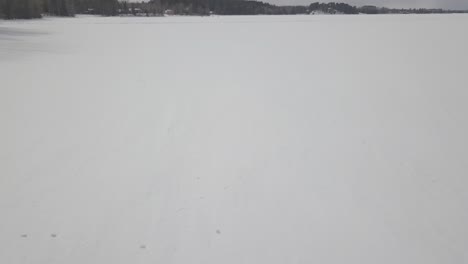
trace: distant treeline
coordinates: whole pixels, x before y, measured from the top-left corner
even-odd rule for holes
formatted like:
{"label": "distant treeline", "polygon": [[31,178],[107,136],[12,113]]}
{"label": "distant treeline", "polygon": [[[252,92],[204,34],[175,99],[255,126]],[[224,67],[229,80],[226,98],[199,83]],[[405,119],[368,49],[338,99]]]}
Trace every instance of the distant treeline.
{"label": "distant treeline", "polygon": [[117,11],[120,4],[117,0],[0,0],[0,18],[11,19],[19,19],[40,18],[43,14],[55,16],[73,16],[76,14],[93,12],[92,13],[104,15],[118,15]]}
{"label": "distant treeline", "polygon": [[326,3],[315,2],[307,6],[278,6],[259,1],[245,0],[151,0],[147,2],[133,3],[129,3],[124,0],[117,11],[119,14],[142,15],[163,15],[166,11],[166,14],[183,15],[207,15],[211,14],[226,15],[285,15],[318,13],[329,14],[407,14],[411,13],[416,14],[443,13],[464,13],[468,11],[457,11],[437,9],[396,9],[382,8],[374,6],[366,6],[358,7],[343,3],[332,2]]}
{"label": "distant treeline", "polygon": [[132,3],[126,1],[110,0],[0,0],[0,18],[11,19],[17,19],[40,18],[43,14],[54,16],[73,16],[76,14],[92,14],[109,16],[122,15],[151,16],[166,15],[208,15],[212,14],[225,15],[255,15],[259,14],[268,15],[309,14],[392,14],[396,13],[400,14],[413,13],[423,14],[432,13],[461,13],[467,11],[456,11],[437,9],[397,9],[381,8],[374,6],[368,6],[358,7],[343,3],[322,3],[316,2],[306,6],[278,6],[258,1],[248,0],[151,0],[146,2]]}
{"label": "distant treeline", "polygon": [[447,13],[465,13],[468,11],[460,11],[437,9],[427,9],[423,8],[417,9],[394,9],[382,7],[372,6],[369,5],[360,7],[352,6],[348,4],[344,3],[337,3],[333,2],[327,3],[322,3],[316,2],[311,4],[308,8],[307,12],[310,13],[338,14],[424,14]]}

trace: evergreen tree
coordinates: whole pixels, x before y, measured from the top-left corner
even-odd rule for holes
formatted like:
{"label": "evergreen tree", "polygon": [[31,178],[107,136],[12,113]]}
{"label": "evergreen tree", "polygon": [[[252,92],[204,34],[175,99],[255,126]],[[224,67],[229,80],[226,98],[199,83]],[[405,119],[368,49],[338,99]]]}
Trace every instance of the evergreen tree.
{"label": "evergreen tree", "polygon": [[0,0],[0,19],[4,19],[5,17],[5,13],[3,9],[4,7],[4,0]]}

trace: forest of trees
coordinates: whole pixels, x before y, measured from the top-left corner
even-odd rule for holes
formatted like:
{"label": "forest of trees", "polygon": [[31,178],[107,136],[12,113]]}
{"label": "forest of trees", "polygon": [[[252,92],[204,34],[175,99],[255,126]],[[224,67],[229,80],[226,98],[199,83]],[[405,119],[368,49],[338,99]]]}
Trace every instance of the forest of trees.
{"label": "forest of trees", "polygon": [[40,18],[42,14],[54,16],[73,16],[78,13],[88,13],[91,9],[94,14],[111,15],[118,15],[117,11],[120,4],[117,0],[0,0],[0,18],[11,19],[19,19]]}
{"label": "forest of trees", "polygon": [[24,19],[41,17],[42,9],[42,5],[41,1],[37,0],[0,0],[0,16],[7,19],[19,18]]}
{"label": "forest of trees", "polygon": [[119,10],[124,13],[136,13],[152,15],[157,14],[162,15],[165,10],[169,10],[176,15],[207,15],[211,14],[226,15],[246,15],[269,14],[303,14],[307,13],[307,6],[277,6],[258,1],[240,0],[151,0],[146,3],[132,3],[122,2]]}
{"label": "forest of trees", "polygon": [[358,8],[345,3],[337,3],[333,2],[329,3],[323,3],[315,2],[310,5],[308,10],[310,11],[308,12],[316,11],[320,11],[324,13],[329,13],[333,14],[337,13],[346,14],[358,14],[359,12]]}
{"label": "forest of trees", "polygon": [[110,0],[0,0],[0,18],[12,19],[39,18],[43,14],[57,16],[73,16],[76,14],[97,14],[109,16],[118,15],[139,15],[143,14],[150,15],[163,15],[166,10],[171,10],[174,14],[181,15],[208,15],[213,13],[221,15],[244,15],[267,14],[303,14],[307,13],[307,6],[277,6],[257,1],[247,0],[152,0],[144,2],[131,3],[126,1]]}
{"label": "forest of trees", "polygon": [[151,0],[146,3],[132,3],[122,2],[118,11],[122,14],[145,15],[163,15],[165,10],[169,10],[176,15],[208,15],[212,13],[220,15],[256,15],[260,14],[267,15],[281,15],[304,14],[309,14],[314,11],[320,11],[320,13],[333,14],[382,14],[397,13],[401,14],[414,13],[418,13],[422,14],[429,13],[448,13],[465,12],[463,11],[454,11],[438,9],[398,9],[380,8],[373,6],[368,6],[358,7],[343,3],[334,2],[324,3],[315,2],[307,6],[278,6],[258,1],[246,0]]}
{"label": "forest of trees", "polygon": [[455,11],[436,9],[395,9],[381,8],[373,6],[356,7],[343,3],[337,3],[333,2],[329,3],[313,3],[308,6],[278,6],[258,1],[250,0],[149,0],[144,2],[132,3],[122,0],[82,0],[0,0],[0,18],[9,19],[20,19],[39,18],[43,15],[60,16],[73,16],[76,14],[93,14],[109,16],[122,15],[140,15],[153,16],[162,15],[170,10],[170,14],[181,15],[208,15],[212,14],[225,15],[254,15],[259,14],[272,15],[295,14],[307,14],[314,12],[333,14],[384,14],[397,13],[401,14],[412,13],[448,13],[467,12],[465,11]]}

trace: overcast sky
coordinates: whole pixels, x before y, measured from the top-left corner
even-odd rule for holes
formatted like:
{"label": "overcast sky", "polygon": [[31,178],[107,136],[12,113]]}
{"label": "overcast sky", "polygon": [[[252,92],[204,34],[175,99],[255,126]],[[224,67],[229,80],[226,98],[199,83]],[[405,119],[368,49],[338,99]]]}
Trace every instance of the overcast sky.
{"label": "overcast sky", "polygon": [[468,9],[468,0],[329,0],[288,0],[262,0],[263,2],[267,2],[280,5],[287,5],[300,4],[302,5],[309,4],[312,2],[345,2],[350,4],[359,6],[366,5],[372,5],[390,7],[394,7],[411,8],[416,7],[433,8],[456,9]]}

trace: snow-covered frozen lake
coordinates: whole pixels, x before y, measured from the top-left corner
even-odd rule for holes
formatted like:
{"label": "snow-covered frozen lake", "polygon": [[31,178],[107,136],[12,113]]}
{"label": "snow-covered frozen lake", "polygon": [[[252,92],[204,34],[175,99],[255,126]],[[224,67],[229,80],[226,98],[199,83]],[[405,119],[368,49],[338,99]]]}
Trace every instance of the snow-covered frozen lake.
{"label": "snow-covered frozen lake", "polygon": [[0,22],[0,263],[11,264],[107,264],[149,263],[174,264],[283,264],[287,263],[354,264],[460,264],[468,261],[468,15],[304,16],[125,18],[80,17],[73,19],[48,18],[40,21]]}

